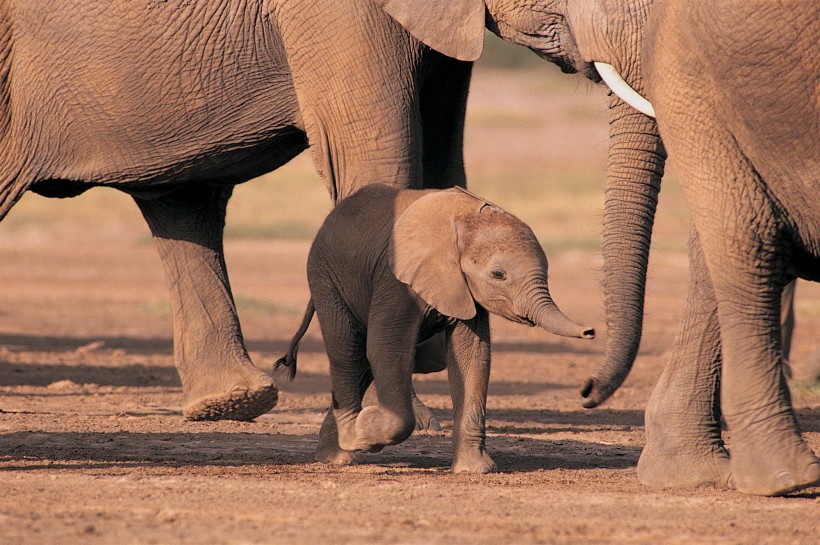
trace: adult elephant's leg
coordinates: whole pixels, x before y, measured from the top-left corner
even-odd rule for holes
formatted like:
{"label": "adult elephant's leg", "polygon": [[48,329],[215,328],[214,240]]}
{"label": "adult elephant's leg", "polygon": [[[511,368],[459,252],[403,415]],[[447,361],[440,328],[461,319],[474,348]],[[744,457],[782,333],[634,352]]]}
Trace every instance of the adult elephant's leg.
{"label": "adult elephant's leg", "polygon": [[272,378],[253,365],[245,348],[227,274],[222,245],[226,206],[233,188],[201,184],[187,186],[160,197],[135,199],[150,227],[170,286],[174,324],[174,349],[175,363],[182,382],[184,397],[184,415],[190,420],[216,420],[220,419],[251,420],[275,406],[278,394]]}
{"label": "adult elephant's leg", "polygon": [[[439,54],[434,61],[434,67],[424,82],[420,98],[420,106],[423,140],[423,187],[444,188],[455,186],[466,187],[466,178],[463,156],[463,135],[466,101],[473,63],[460,61]],[[446,337],[443,332],[419,344],[416,349],[414,373],[427,373],[440,372],[446,368],[447,358]],[[416,429],[440,431],[442,425],[429,408],[421,401],[413,390],[413,406],[416,422]]]}
{"label": "adult elephant's leg", "polygon": [[794,300],[796,289],[796,279],[790,282],[784,287],[781,299],[781,319],[780,317],[781,329],[782,347],[783,359],[786,361],[787,377],[791,377],[791,372],[789,360],[794,326],[795,325]]}
{"label": "adult elephant's leg", "polygon": [[[723,260],[712,257],[710,264],[718,304],[724,360],[721,391],[721,403],[724,416],[731,434],[731,461],[732,483],[741,492],[764,495],[778,495],[820,482],[820,463],[802,439],[792,406],[784,369],[781,347],[779,302],[784,282],[780,277],[768,278],[761,271],[780,269],[771,263],[752,263],[739,267],[732,265],[728,271]],[[762,243],[751,249],[750,254],[760,256],[770,244]]]}
{"label": "adult elephant's leg", "polygon": [[721,437],[719,390],[721,357],[720,334],[715,296],[697,233],[692,227],[689,241],[690,277],[686,306],[671,358],[649,400],[645,416],[646,444],[639,459],[637,471],[641,484],[656,487],[691,487],[706,486],[727,487],[729,478],[729,458]]}
{"label": "adult elephant's leg", "polygon": [[[802,438],[797,424],[783,370],[780,323],[780,298],[788,277],[790,242],[778,211],[757,172],[736,146],[734,138],[721,126],[705,126],[701,132],[704,138],[692,139],[669,130],[669,152],[679,158],[679,174],[699,236],[717,302],[723,362],[721,372],[721,410],[731,435],[730,449],[731,484],[742,492],[764,495],[777,495],[808,486],[820,480],[820,464]],[[709,162],[702,157],[714,157]]]}
{"label": "adult elephant's leg", "polygon": [[274,10],[288,55],[288,59],[304,125],[310,141],[315,163],[335,203],[346,197],[365,185],[378,182],[405,187],[420,187],[423,178],[421,124],[418,105],[419,83],[425,65],[435,53],[410,36],[374,2],[279,2]]}

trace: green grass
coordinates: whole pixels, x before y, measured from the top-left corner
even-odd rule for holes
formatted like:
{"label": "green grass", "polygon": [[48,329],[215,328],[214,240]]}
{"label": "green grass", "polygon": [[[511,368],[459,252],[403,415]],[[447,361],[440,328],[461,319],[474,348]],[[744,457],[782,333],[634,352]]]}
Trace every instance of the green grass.
{"label": "green grass", "polygon": [[278,303],[268,299],[258,297],[254,297],[239,293],[234,296],[239,314],[252,314],[270,316],[284,315],[289,316],[300,316],[304,313],[305,309],[281,303]]}
{"label": "green grass", "polygon": [[331,201],[325,185],[316,172],[309,154],[305,153],[287,165],[271,173],[236,187],[227,212],[226,237],[234,239],[286,239],[311,240],[331,208]]}
{"label": "green grass", "polygon": [[509,110],[501,108],[486,108],[473,113],[470,117],[470,127],[498,128],[506,128],[513,127],[525,129],[533,128],[539,126],[539,121],[534,117],[521,112],[510,112]]}
{"label": "green grass", "polygon": [[3,231],[14,233],[23,233],[53,229],[59,230],[71,225],[92,228],[96,226],[103,229],[120,228],[141,228],[143,235],[149,231],[136,205],[128,194],[109,188],[94,188],[79,196],[68,199],[49,199],[30,192],[25,194],[0,225]]}

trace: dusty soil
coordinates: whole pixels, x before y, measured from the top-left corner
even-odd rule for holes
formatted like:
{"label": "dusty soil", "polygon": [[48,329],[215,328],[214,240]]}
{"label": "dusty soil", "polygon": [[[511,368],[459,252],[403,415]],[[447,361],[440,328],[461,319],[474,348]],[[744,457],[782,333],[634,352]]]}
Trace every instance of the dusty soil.
{"label": "dusty soil", "polygon": [[[721,490],[647,490],[636,481],[635,466],[643,442],[642,409],[669,353],[685,286],[686,261],[678,255],[653,261],[646,339],[636,367],[625,386],[603,410],[581,410],[576,388],[601,359],[604,334],[589,342],[562,339],[499,320],[493,323],[494,359],[489,405],[488,446],[501,471],[488,477],[449,474],[451,414],[445,375],[430,375],[418,380],[418,392],[443,420],[444,432],[414,434],[406,443],[363,458],[358,466],[339,469],[312,462],[318,427],[328,400],[328,373],[318,328],[312,328],[301,352],[300,373],[294,384],[283,382],[280,406],[252,423],[191,423],[180,417],[181,393],[171,358],[170,318],[162,303],[166,292],[158,260],[149,243],[115,244],[102,239],[77,250],[32,239],[0,240],[0,283],[0,409],[0,541],[4,543],[607,543],[814,543],[819,535],[820,488],[783,498],[755,498]],[[227,247],[236,291],[248,298],[264,296],[282,303],[273,310],[247,304],[242,316],[252,356],[260,366],[269,367],[282,352],[308,296],[302,278],[307,242],[233,242]],[[596,259],[577,251],[553,257],[551,274],[555,296],[568,312],[602,328]],[[810,445],[820,452],[820,395],[806,388],[795,391],[800,420]],[[795,345],[796,359],[809,355],[820,324],[816,318],[800,322]],[[805,286],[803,297],[818,297],[815,286]]]}
{"label": "dusty soil", "polygon": [[[605,336],[595,244],[600,215],[597,188],[592,207],[571,186],[559,195],[559,181],[532,192],[554,201],[531,204],[545,213],[563,207],[562,215],[527,218],[538,223],[537,234],[559,241],[550,255],[552,292],[565,312],[600,331],[595,341],[568,340],[499,320],[493,322],[493,367],[489,399],[488,448],[501,471],[482,477],[449,473],[452,416],[445,374],[420,377],[416,389],[444,423],[444,431],[416,433],[407,441],[346,469],[329,467],[312,462],[319,425],[329,401],[328,370],[320,335],[314,324],[301,348],[299,377],[291,384],[280,379],[280,405],[254,422],[191,423],[181,417],[181,391],[172,360],[170,309],[160,262],[135,209],[103,205],[72,215],[71,203],[16,216],[0,232],[0,544],[259,543],[341,544],[346,543],[492,544],[521,543],[749,543],[816,544],[820,533],[820,488],[781,498],[761,498],[714,490],[651,490],[639,485],[634,469],[644,440],[642,411],[670,353],[686,288],[686,214],[675,212],[674,190],[664,189],[657,230],[663,250],[652,254],[644,341],[636,366],[623,388],[602,409],[582,410],[577,388],[602,359]],[[478,77],[471,99],[475,113],[468,121],[467,162],[471,176],[516,174],[510,168],[526,168],[564,178],[569,166],[582,165],[596,173],[604,169],[606,118],[577,101],[602,103],[602,96],[559,97],[542,83],[530,88],[506,74],[491,81]],[[230,240],[227,256],[249,350],[258,365],[269,369],[284,350],[308,298],[304,273],[308,241]],[[820,332],[820,284],[798,287],[798,324],[793,351],[795,366],[794,399],[807,442],[820,453],[820,389],[802,380]],[[515,202],[497,189],[493,198],[524,217],[527,195]],[[577,244],[578,233],[592,241],[572,250],[562,237]],[[483,188],[504,188],[491,180]]]}

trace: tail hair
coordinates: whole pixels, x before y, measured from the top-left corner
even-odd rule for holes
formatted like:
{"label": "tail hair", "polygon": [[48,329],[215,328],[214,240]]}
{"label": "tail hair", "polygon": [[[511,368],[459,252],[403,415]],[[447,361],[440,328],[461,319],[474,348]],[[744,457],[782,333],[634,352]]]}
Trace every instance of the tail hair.
{"label": "tail hair", "polygon": [[312,297],[308,303],[303,320],[298,330],[290,342],[286,353],[283,357],[276,361],[273,368],[274,372],[282,367],[289,367],[288,380],[293,381],[296,375],[297,369],[297,361],[298,347],[299,343],[306,332],[312,320],[315,310]]}

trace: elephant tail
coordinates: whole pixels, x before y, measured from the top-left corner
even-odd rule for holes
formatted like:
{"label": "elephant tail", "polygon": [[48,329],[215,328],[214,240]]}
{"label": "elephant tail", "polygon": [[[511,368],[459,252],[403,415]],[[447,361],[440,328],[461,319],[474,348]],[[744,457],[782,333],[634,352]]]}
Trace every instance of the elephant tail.
{"label": "elephant tail", "polygon": [[291,382],[295,378],[297,369],[297,356],[299,343],[306,332],[312,320],[315,310],[312,297],[308,303],[303,320],[298,330],[290,342],[286,354],[274,363],[274,371],[282,367],[289,367],[289,372],[288,378]]}

